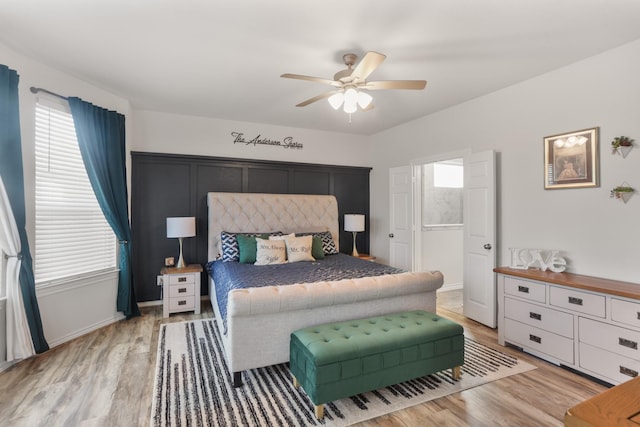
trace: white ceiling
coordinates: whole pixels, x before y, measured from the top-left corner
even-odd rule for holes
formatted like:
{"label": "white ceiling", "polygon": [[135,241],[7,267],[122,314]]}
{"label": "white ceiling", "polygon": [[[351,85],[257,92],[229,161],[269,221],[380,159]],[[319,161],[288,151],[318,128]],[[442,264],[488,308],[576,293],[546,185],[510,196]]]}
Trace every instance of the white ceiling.
{"label": "white ceiling", "polygon": [[[402,1],[346,0],[0,0],[0,41],[16,51],[130,100],[134,108],[224,119],[368,135],[497,90],[640,38],[640,0],[408,0]],[[296,104],[332,88],[317,83],[279,78],[285,72],[331,79],[334,73],[344,68],[342,54],[352,52],[361,56],[370,49],[387,55],[387,59],[368,80],[421,79],[429,81],[425,91],[373,91],[375,110],[354,113],[350,124],[346,113],[333,110],[324,99],[301,109]]]}

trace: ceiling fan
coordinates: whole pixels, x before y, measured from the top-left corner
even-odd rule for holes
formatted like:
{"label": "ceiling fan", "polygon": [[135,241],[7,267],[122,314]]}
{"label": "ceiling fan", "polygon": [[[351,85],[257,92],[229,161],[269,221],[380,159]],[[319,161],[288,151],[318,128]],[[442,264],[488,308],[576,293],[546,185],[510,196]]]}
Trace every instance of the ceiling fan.
{"label": "ceiling fan", "polygon": [[334,87],[336,89],[321,94],[306,100],[296,105],[298,107],[303,107],[320,100],[327,98],[332,107],[337,110],[342,104],[345,112],[350,114],[356,111],[358,107],[365,111],[372,109],[372,97],[362,90],[369,91],[395,89],[404,89],[421,90],[425,88],[427,81],[420,80],[366,81],[367,77],[385,60],[386,55],[371,51],[366,53],[364,57],[355,68],[353,68],[358,56],[350,52],[342,56],[347,68],[336,73],[332,80],[295,74],[282,74],[280,77],[304,80],[326,84]]}

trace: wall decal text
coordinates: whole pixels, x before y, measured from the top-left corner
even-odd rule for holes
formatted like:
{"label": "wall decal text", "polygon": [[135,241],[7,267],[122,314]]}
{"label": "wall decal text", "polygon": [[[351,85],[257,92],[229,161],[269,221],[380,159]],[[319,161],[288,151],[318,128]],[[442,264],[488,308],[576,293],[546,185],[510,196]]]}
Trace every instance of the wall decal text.
{"label": "wall decal text", "polygon": [[272,139],[264,137],[260,134],[259,134],[253,138],[245,137],[245,134],[241,132],[231,132],[232,137],[234,138],[233,143],[236,144],[252,145],[255,146],[260,145],[277,146],[282,147],[286,149],[303,149],[303,144],[296,141],[294,141],[293,137],[288,136],[280,140],[278,139]]}

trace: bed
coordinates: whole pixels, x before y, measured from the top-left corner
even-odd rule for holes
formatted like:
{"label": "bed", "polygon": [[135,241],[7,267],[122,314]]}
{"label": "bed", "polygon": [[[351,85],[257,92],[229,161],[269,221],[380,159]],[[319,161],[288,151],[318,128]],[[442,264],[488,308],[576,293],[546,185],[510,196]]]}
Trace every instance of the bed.
{"label": "bed", "polygon": [[[233,378],[234,387],[241,384],[241,371],[287,362],[289,355],[289,338],[292,331],[313,325],[380,315],[409,310],[436,311],[436,290],[442,286],[444,276],[439,272],[396,272],[355,278],[263,286],[230,290],[226,295],[226,304],[219,306],[215,290],[224,284],[216,285],[213,272],[220,261],[223,232],[250,233],[280,232],[284,234],[301,232],[329,234],[338,250],[338,209],[335,197],[324,195],[263,194],[248,193],[208,193],[208,257],[210,261],[209,290],[212,307],[219,324],[224,326],[223,343],[228,366]],[[385,269],[368,261],[354,260],[374,268]],[[263,266],[249,266],[260,270]]]}

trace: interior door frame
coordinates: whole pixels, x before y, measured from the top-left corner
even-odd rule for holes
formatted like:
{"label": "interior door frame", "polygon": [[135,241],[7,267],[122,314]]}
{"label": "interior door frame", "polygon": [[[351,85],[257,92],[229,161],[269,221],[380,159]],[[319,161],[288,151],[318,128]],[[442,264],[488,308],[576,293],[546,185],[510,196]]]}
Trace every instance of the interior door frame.
{"label": "interior door frame", "polygon": [[471,149],[460,150],[431,156],[423,157],[412,160],[410,164],[413,178],[413,197],[414,201],[413,206],[413,222],[414,226],[413,251],[413,261],[414,271],[422,271],[422,220],[422,194],[423,190],[422,185],[422,165],[432,163],[462,158],[463,160],[472,153]]}

